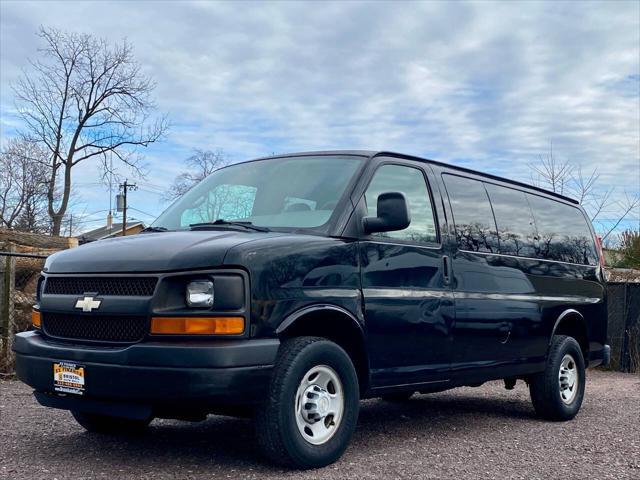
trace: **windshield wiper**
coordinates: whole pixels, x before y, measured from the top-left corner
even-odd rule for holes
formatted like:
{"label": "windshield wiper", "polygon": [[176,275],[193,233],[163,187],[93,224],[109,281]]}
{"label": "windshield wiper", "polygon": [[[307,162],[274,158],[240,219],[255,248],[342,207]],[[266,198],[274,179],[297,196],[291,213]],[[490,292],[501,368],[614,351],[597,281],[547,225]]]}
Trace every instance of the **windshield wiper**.
{"label": "windshield wiper", "polygon": [[213,222],[194,223],[189,225],[191,230],[203,229],[228,226],[234,226],[241,227],[246,229],[251,230],[262,232],[269,232],[270,230],[265,227],[259,227],[254,225],[250,222],[246,221],[231,221],[222,219],[218,219]]}
{"label": "windshield wiper", "polygon": [[150,226],[140,231],[142,232],[139,233],[146,233],[161,232],[165,232],[169,230],[165,227],[155,226]]}

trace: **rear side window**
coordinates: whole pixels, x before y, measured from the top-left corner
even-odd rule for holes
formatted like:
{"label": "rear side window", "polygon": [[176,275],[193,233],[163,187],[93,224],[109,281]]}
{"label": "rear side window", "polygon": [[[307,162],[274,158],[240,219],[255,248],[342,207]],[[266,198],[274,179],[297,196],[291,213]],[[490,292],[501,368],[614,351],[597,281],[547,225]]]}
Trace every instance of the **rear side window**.
{"label": "rear side window", "polygon": [[593,265],[597,263],[597,257],[595,243],[585,217],[581,210],[573,206],[535,195],[527,194],[528,199],[534,215],[538,236],[536,257],[546,259],[573,263]]}
{"label": "rear side window", "polygon": [[492,184],[484,183],[489,195],[495,218],[499,238],[501,254],[531,257],[536,257],[535,241],[536,233],[534,219],[525,193],[517,190]]}
{"label": "rear side window", "polygon": [[377,197],[382,193],[391,191],[404,193],[408,203],[410,211],[411,223],[406,229],[399,231],[377,233],[372,236],[425,243],[437,243],[438,240],[430,196],[424,176],[421,170],[407,166],[386,164],[380,167],[376,172],[365,194],[365,200],[369,216],[375,216],[377,212]]}
{"label": "rear side window", "polygon": [[498,239],[495,221],[487,193],[482,182],[468,178],[445,174],[443,178],[453,213],[457,241],[460,249],[465,250],[481,252],[498,253]]}

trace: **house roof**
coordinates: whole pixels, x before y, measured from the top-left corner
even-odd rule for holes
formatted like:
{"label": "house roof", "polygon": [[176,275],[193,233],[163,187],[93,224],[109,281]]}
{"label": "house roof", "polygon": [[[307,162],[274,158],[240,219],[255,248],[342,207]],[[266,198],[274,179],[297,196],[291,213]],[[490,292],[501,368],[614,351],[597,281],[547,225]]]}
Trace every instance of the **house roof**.
{"label": "house roof", "polygon": [[[80,235],[81,242],[88,242],[102,239],[117,235],[121,233],[122,229],[122,223],[113,223],[111,228],[109,229],[106,225],[102,227],[86,232]],[[126,222],[126,229],[128,230],[134,227],[139,226],[144,226],[144,223],[141,221]]]}

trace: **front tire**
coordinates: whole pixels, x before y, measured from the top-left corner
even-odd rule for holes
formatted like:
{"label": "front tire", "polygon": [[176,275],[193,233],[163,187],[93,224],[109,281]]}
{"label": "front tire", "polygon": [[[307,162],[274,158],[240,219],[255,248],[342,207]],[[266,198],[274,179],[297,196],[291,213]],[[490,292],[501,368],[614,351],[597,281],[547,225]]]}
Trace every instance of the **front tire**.
{"label": "front tire", "polygon": [[70,411],[77,422],[88,432],[104,434],[138,434],[144,432],[153,418],[142,420],[136,420],[76,411]]}
{"label": "front tire", "polygon": [[344,452],[356,427],[359,408],[359,384],[354,365],[345,351],[335,343],[320,337],[298,337],[285,341],[281,346],[266,397],[256,414],[256,426],[258,442],[264,454],[273,461],[285,466],[303,469],[323,467],[336,461]]}
{"label": "front tire", "polygon": [[561,335],[555,335],[552,339],[547,359],[545,371],[531,377],[529,386],[532,403],[537,414],[544,419],[555,421],[565,421],[574,418],[580,409],[584,397],[585,383],[585,364],[581,348],[577,341],[572,337]]}

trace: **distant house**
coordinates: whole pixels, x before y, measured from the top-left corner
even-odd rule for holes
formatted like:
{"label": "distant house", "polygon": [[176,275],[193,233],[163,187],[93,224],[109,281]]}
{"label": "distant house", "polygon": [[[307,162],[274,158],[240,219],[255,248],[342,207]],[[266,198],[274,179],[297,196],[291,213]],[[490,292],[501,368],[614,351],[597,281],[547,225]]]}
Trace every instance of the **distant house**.
{"label": "distant house", "polygon": [[[113,237],[122,236],[122,223],[112,223],[114,224],[104,226],[87,232],[85,232],[78,237],[80,245],[82,244]],[[138,233],[145,228],[144,222],[139,221],[126,222],[126,235],[133,235]]]}

